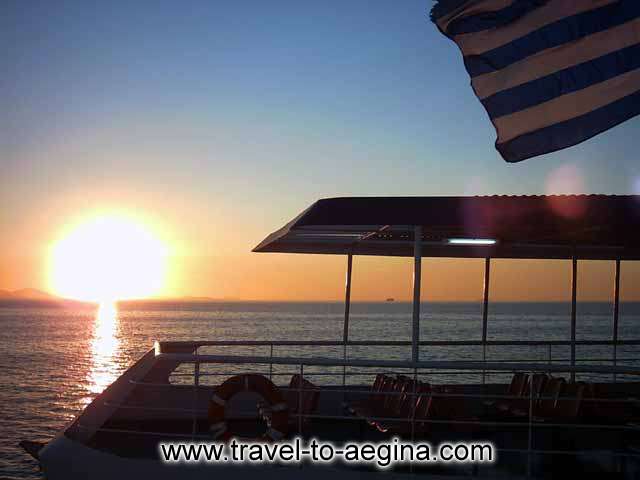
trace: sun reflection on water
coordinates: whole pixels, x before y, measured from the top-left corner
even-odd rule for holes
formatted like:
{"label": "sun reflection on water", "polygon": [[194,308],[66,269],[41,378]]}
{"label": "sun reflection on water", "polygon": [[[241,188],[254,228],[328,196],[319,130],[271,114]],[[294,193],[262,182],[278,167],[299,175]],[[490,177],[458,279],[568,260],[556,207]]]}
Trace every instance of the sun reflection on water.
{"label": "sun reflection on water", "polygon": [[119,325],[117,308],[115,302],[104,302],[100,304],[95,318],[93,335],[91,341],[91,366],[87,376],[87,388],[91,394],[96,395],[100,393],[116,379],[119,373],[119,367],[118,358],[120,346],[120,341],[117,334]]}

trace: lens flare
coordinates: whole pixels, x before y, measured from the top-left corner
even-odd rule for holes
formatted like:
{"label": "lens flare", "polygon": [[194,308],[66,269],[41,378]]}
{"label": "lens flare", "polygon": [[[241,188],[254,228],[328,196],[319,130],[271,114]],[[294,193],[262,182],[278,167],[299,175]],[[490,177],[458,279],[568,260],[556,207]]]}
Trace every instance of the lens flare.
{"label": "lens flare", "polygon": [[[564,164],[552,171],[547,178],[546,185],[546,191],[547,195],[564,195],[571,194],[573,195],[583,193],[585,189],[585,182],[581,171],[576,165],[570,164]],[[560,199],[550,196],[548,201],[552,209],[559,215],[566,218],[574,219],[579,217],[584,213],[585,205],[584,198],[578,196],[568,199]]]}

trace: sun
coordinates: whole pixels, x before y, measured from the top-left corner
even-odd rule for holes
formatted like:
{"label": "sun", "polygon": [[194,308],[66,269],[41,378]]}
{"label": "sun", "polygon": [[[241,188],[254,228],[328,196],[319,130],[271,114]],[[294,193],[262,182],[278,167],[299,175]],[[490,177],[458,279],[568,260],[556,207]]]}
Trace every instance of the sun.
{"label": "sun", "polygon": [[157,293],[162,289],[165,279],[167,248],[148,227],[135,219],[122,215],[96,215],[71,228],[56,242],[51,250],[49,272],[51,289],[59,296],[86,301],[105,303],[113,302],[117,300],[148,297]]}

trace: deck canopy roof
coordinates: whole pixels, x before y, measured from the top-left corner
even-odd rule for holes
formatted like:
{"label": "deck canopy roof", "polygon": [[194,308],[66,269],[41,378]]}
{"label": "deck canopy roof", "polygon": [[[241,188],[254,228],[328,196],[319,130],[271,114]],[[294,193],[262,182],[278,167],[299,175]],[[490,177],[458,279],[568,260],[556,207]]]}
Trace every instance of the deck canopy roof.
{"label": "deck canopy roof", "polygon": [[414,226],[422,226],[422,257],[495,258],[541,258],[619,259],[640,260],[640,196],[568,195],[562,196],[413,197],[359,197],[320,199],[286,225],[263,240],[253,251],[264,252],[394,256],[414,256]]}

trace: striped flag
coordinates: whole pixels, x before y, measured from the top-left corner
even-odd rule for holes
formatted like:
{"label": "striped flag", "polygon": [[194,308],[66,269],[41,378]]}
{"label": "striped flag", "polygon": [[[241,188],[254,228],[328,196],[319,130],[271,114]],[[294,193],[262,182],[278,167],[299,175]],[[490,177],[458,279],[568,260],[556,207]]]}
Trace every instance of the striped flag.
{"label": "striped flag", "polygon": [[462,52],[474,91],[481,101],[497,131],[496,148],[507,162],[515,162],[575,145],[640,114],[640,0],[440,0],[431,10],[431,18],[441,31],[456,43]]}

